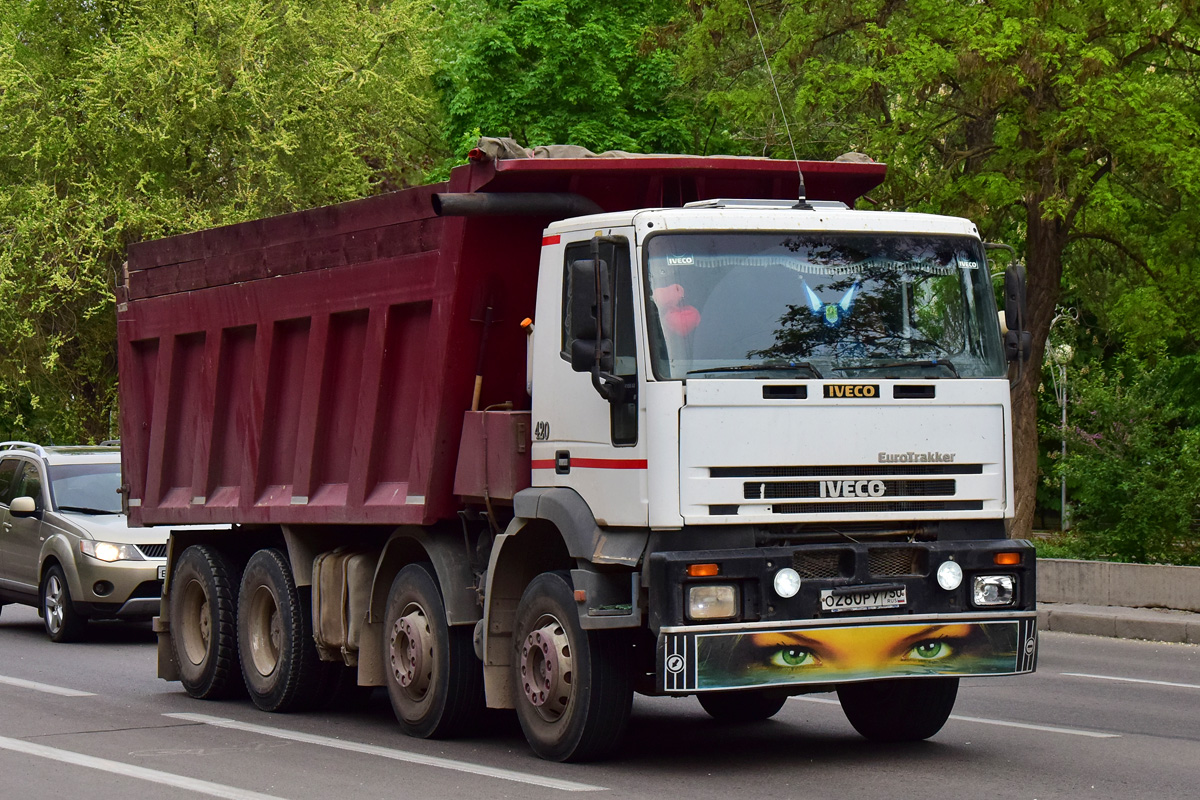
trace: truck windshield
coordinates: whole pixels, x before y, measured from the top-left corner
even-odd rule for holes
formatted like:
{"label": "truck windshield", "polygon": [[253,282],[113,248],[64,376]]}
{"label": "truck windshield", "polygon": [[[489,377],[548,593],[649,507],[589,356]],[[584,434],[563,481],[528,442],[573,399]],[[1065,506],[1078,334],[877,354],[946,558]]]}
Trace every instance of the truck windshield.
{"label": "truck windshield", "polygon": [[830,232],[721,234],[660,234],[648,240],[645,278],[652,363],[658,379],[717,376],[730,378],[995,377],[1005,373],[997,316],[983,248],[976,239],[945,235],[868,234]]}

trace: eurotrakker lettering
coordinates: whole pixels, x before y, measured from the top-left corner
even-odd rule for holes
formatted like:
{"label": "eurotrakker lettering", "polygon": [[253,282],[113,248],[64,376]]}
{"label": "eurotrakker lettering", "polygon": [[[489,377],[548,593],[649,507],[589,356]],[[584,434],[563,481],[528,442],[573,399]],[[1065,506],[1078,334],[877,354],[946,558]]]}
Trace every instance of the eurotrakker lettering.
{"label": "eurotrakker lettering", "polygon": [[880,451],[878,455],[878,463],[949,463],[955,460],[956,453],[945,453],[933,451],[921,452],[910,451],[903,453],[889,453]]}

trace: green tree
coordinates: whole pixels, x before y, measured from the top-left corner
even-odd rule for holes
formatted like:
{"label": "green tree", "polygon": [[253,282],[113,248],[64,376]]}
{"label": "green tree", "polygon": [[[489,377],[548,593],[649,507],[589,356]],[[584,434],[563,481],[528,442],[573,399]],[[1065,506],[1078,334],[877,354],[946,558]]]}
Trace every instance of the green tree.
{"label": "green tree", "polygon": [[724,142],[713,143],[709,130],[713,116],[681,83],[677,53],[684,8],[682,0],[591,2],[583,0],[468,0],[450,4],[439,59],[438,85],[447,111],[447,140],[459,150],[480,135],[513,137],[524,145],[575,144],[599,151],[614,149],[647,152],[724,152]]}
{"label": "green tree", "polygon": [[[1060,297],[1064,267],[1075,263],[1077,275],[1103,263],[1114,282],[1126,282],[1116,295],[1124,310],[1112,318],[1169,317],[1168,309],[1145,302],[1153,287],[1135,271],[1171,277],[1170,285],[1182,289],[1196,269],[1194,235],[1200,215],[1200,94],[1197,90],[1200,14],[1194,0],[1165,0],[1152,6],[1096,0],[999,0],[987,4],[962,0],[816,0],[804,3],[782,0],[752,3],[801,157],[827,157],[852,148],[889,163],[889,179],[877,197],[892,207],[963,215],[977,221],[985,239],[1013,242],[1027,263],[1033,350],[1031,363],[1013,389],[1017,505],[1014,535],[1028,535],[1033,520],[1038,445],[1036,395],[1046,337]],[[788,157],[787,140],[745,0],[701,2],[686,59],[689,78],[722,113],[733,134]],[[1153,319],[1135,329],[1152,333]]]}
{"label": "green tree", "polygon": [[380,2],[220,0],[0,0],[0,429],[0,434],[37,440],[76,441],[103,439],[116,431],[115,295],[126,247],[130,242],[342,200],[401,186],[426,166],[439,129],[429,84],[432,62],[422,39],[429,24],[420,4],[406,0]]}

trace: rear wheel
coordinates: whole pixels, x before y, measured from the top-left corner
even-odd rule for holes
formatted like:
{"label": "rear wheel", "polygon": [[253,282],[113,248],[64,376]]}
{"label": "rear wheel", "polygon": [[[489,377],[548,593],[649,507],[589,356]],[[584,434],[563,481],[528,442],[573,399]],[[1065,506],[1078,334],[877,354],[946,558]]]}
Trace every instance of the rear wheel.
{"label": "rear wheel", "polygon": [[52,641],[61,643],[78,641],[84,637],[88,618],[75,610],[66,578],[61,566],[54,564],[46,572],[40,588],[40,603],[45,631]]}
{"label": "rear wheel", "polygon": [[542,573],[529,584],[520,601],[515,618],[513,666],[518,717],[529,744],[538,756],[553,761],[582,761],[599,759],[609,754],[619,742],[629,718],[632,702],[632,683],[628,638],[619,631],[584,631],[580,625],[571,583],[567,573]]}
{"label": "rear wheel", "polygon": [[194,545],[184,550],[173,568],[170,589],[169,610],[172,641],[181,681],[188,695],[200,699],[217,699],[229,696],[242,686],[237,670],[236,611],[236,589],[230,565],[219,551],[204,545]]}
{"label": "rear wheel", "polygon": [[463,734],[482,720],[485,712],[481,664],[474,652],[472,626],[448,626],[442,596],[430,564],[419,563],[406,566],[398,573],[391,586],[385,614],[383,647],[387,690],[397,720],[407,735],[423,738],[444,738]]}
{"label": "rear wheel", "polygon": [[243,573],[238,600],[238,645],[242,674],[252,700],[260,709],[271,712],[285,712],[305,709],[314,704],[329,665],[321,663],[314,643],[307,591],[298,590],[285,557],[277,549],[262,549],[251,557]]}
{"label": "rear wheel", "polygon": [[950,716],[957,694],[958,678],[939,677],[885,680],[839,685],[837,691],[843,711],[855,729],[867,739],[878,742],[902,742],[928,739],[939,731]]}
{"label": "rear wheel", "polygon": [[775,690],[748,690],[699,694],[698,698],[701,705],[710,716],[719,721],[740,723],[761,721],[771,718],[781,710],[788,696]]}

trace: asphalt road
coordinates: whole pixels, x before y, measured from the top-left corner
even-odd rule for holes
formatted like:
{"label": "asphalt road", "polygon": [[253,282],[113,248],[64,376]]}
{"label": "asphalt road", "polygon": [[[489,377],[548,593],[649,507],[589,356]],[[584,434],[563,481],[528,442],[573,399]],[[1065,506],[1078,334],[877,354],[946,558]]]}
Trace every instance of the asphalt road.
{"label": "asphalt road", "polygon": [[246,701],[202,702],[188,698],[179,685],[156,679],[154,638],[147,626],[92,625],[89,643],[56,646],[45,638],[34,610],[7,605],[0,613],[0,798],[205,798],[354,798],[537,798],[579,796],[614,798],[826,798],[833,800],[856,798],[976,798],[1190,798],[1200,797],[1200,646],[1109,639],[1059,633],[1043,633],[1039,669],[1032,677],[964,680],[952,721],[928,743],[876,746],[858,738],[830,694],[791,700],[772,721],[740,726],[719,725],[708,718],[694,699],[637,698],[626,747],[616,759],[602,764],[566,765],[541,762],[529,752],[511,713],[497,713],[488,737],[448,742],[413,740],[399,734],[383,691],[371,693],[357,711],[268,716]]}

